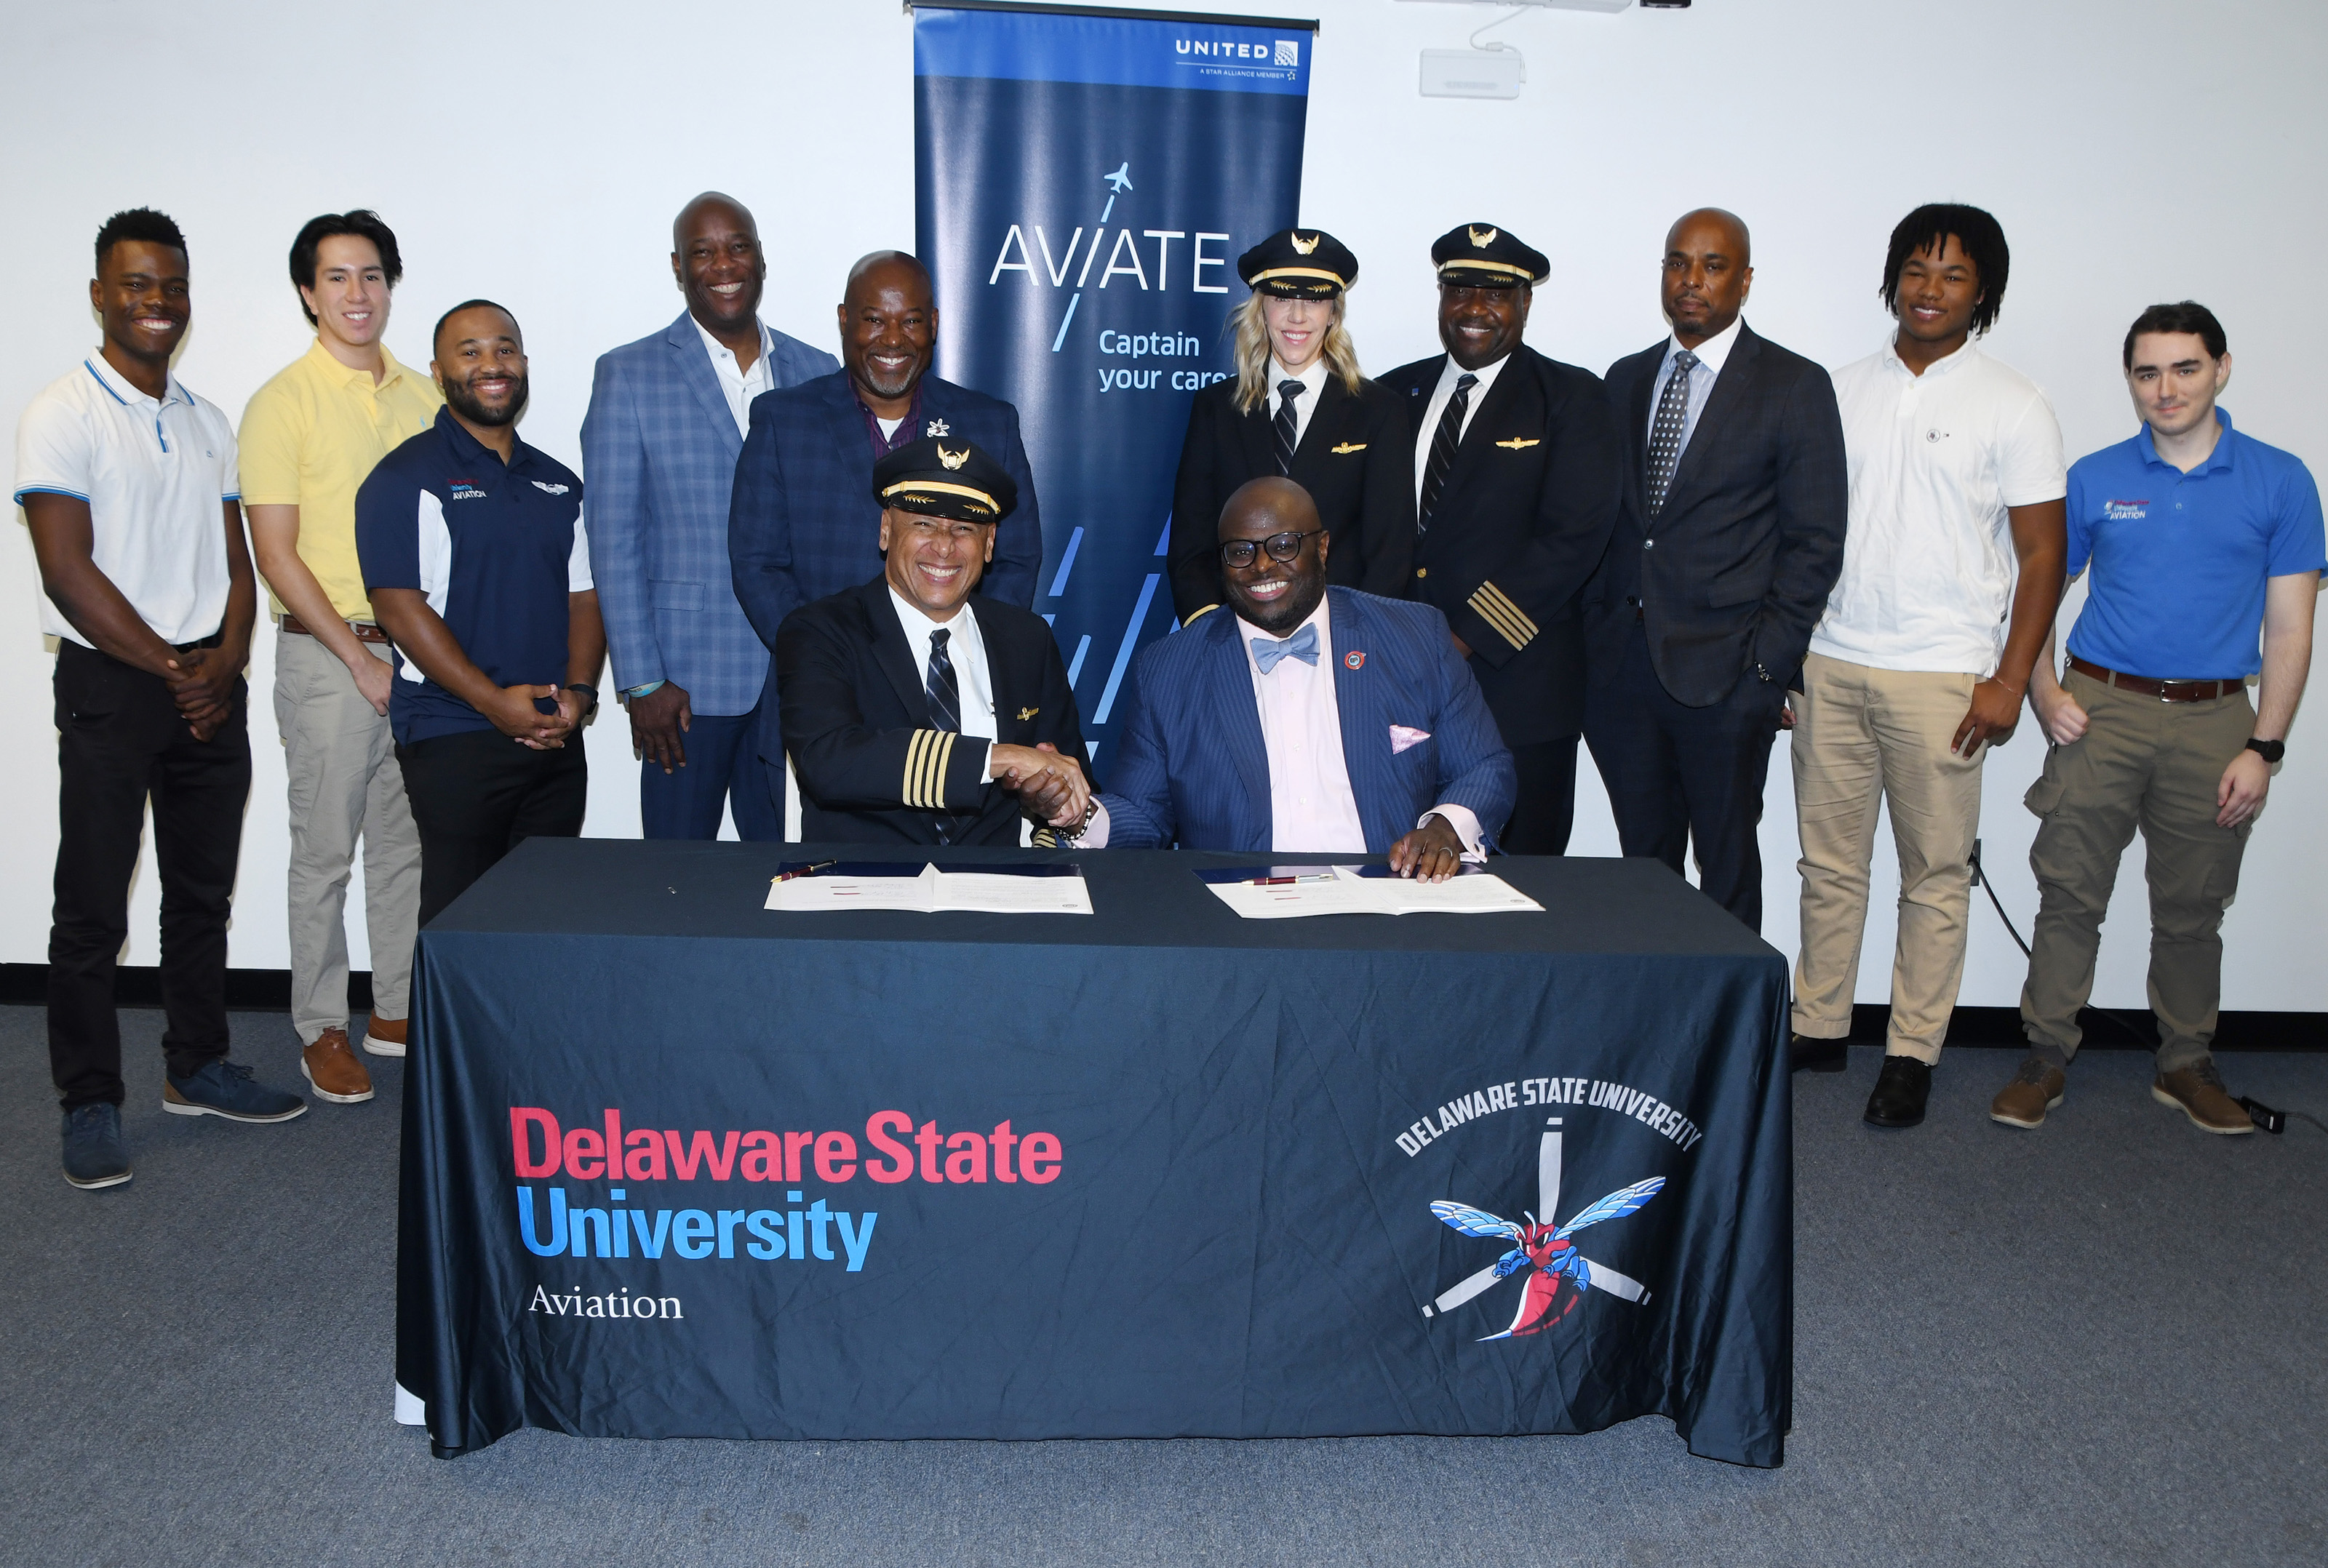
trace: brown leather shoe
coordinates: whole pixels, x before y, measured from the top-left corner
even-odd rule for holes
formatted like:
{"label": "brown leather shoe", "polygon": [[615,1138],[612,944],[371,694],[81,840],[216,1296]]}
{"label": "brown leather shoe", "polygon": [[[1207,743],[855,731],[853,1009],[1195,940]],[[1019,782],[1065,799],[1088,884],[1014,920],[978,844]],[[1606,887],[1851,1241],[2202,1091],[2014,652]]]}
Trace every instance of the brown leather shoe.
{"label": "brown leather shoe", "polygon": [[367,1053],[383,1057],[400,1058],[406,1056],[408,1020],[385,1020],[375,1012],[369,1016],[363,1047]]}
{"label": "brown leather shoe", "polygon": [[2012,1081],[1993,1098],[1990,1115],[1993,1120],[2004,1125],[2030,1129],[2042,1125],[2048,1111],[2062,1104],[2066,1081],[2064,1072],[2038,1056],[2031,1055],[2023,1060]]}
{"label": "brown leather shoe", "polygon": [[361,1103],[373,1098],[374,1090],[365,1069],[351,1050],[346,1030],[335,1027],[326,1029],[302,1053],[302,1069],[319,1098],[342,1104]]}
{"label": "brown leather shoe", "polygon": [[2248,1112],[2229,1096],[2211,1058],[2192,1067],[2164,1074],[2154,1081],[2152,1095],[2160,1103],[2183,1111],[2194,1125],[2208,1133],[2229,1135],[2253,1133],[2255,1125]]}

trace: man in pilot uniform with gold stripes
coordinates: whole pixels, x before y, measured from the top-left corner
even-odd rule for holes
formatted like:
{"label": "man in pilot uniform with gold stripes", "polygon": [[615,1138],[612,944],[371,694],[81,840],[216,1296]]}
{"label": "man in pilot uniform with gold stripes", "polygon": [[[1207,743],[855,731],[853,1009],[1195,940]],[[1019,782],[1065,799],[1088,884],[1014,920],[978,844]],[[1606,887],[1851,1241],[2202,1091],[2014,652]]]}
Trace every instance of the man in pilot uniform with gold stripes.
{"label": "man in pilot uniform with gold stripes", "polygon": [[1608,546],[1622,491],[1621,446],[1601,380],[1585,369],[1554,361],[1523,342],[1534,287],[1550,275],[1547,258],[1496,225],[1471,222],[1444,234],[1431,248],[1438,280],[1440,336],[1447,352],[1392,370],[1380,380],[1407,404],[1414,435],[1418,514],[1410,596],[1439,608],[1478,684],[1517,770],[1517,795],[1501,845],[1509,854],[1563,854],[1572,821],[1575,763],[1587,684],[1579,596]]}
{"label": "man in pilot uniform with gold stripes", "polygon": [[1078,834],[1090,816],[1089,764],[1072,689],[1049,626],[1031,611],[974,593],[993,551],[995,527],[1016,507],[1017,488],[1000,462],[968,442],[941,436],[918,439],[883,458],[872,471],[885,570],[869,583],[802,607],[784,621],[775,643],[782,728],[800,793],[804,843],[1022,844],[1039,827],[1049,841]]}

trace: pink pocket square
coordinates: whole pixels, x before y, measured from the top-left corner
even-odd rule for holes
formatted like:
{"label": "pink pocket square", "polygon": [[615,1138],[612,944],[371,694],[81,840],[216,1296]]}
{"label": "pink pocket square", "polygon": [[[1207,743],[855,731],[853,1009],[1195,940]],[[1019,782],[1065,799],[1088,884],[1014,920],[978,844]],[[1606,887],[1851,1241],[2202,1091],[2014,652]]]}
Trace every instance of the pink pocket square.
{"label": "pink pocket square", "polygon": [[1397,755],[1430,739],[1430,733],[1403,725],[1392,724],[1389,729],[1393,754]]}

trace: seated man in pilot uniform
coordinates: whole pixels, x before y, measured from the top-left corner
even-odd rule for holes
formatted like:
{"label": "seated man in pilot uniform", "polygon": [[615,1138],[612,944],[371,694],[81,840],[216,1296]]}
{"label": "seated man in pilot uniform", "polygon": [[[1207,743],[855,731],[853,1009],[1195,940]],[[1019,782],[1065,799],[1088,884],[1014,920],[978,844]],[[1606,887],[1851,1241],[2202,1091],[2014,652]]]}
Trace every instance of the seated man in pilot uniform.
{"label": "seated man in pilot uniform", "polygon": [[1089,817],[1088,761],[1071,687],[1049,626],[1028,610],[974,594],[1000,522],[1016,506],[1017,487],[998,462],[969,443],[927,436],[892,452],[873,468],[885,571],[868,583],[801,607],[784,621],[774,647],[783,736],[800,789],[803,841],[975,845],[1022,843],[1022,822],[1079,827]]}
{"label": "seated man in pilot uniform", "polygon": [[1204,617],[1139,654],[1112,779],[1082,842],[1091,845],[1386,854],[1400,874],[1441,881],[1486,851],[1509,815],[1516,786],[1512,758],[1439,610],[1326,584],[1329,538],[1307,492],[1289,480],[1268,476],[1247,482],[1229,497],[1217,526],[1225,614]]}

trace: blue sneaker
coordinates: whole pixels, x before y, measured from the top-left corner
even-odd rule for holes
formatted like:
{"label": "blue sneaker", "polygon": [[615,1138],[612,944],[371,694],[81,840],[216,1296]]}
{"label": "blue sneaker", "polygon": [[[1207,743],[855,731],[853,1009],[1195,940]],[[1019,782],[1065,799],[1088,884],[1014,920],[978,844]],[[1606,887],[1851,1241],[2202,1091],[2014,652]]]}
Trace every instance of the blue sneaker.
{"label": "blue sneaker", "polygon": [[249,1066],[220,1059],[207,1064],[185,1078],[165,1074],[164,1109],[168,1113],[184,1115],[212,1115],[240,1122],[258,1124],[284,1122],[302,1115],[308,1108],[305,1101],[295,1095],[255,1083]]}
{"label": "blue sneaker", "polygon": [[62,1122],[63,1171],[67,1181],[78,1189],[95,1190],[127,1183],[133,1176],[122,1136],[118,1107],[108,1102],[95,1102],[64,1113]]}

